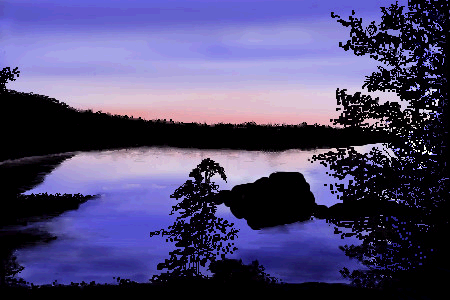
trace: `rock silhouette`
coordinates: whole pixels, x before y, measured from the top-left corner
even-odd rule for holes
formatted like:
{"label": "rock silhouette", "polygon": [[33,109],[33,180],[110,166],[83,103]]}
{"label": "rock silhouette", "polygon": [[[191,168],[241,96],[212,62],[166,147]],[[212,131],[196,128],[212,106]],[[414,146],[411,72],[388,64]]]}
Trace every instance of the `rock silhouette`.
{"label": "rock silhouette", "polygon": [[338,203],[329,207],[322,205],[317,205],[309,185],[302,174],[298,172],[274,172],[268,177],[259,178],[255,182],[237,185],[230,190],[221,190],[210,198],[216,205],[225,204],[236,218],[246,219],[249,226],[254,230],[310,220],[312,216],[318,219],[352,219],[380,215],[405,216],[413,216],[418,212],[414,209],[391,201],[371,201]]}
{"label": "rock silhouette", "polygon": [[382,215],[387,216],[406,216],[411,218],[417,215],[419,210],[418,208],[410,207],[391,201],[383,201],[358,201],[339,203],[333,205],[320,211],[320,214],[314,216],[321,219],[353,220],[352,219],[363,217],[369,217]]}
{"label": "rock silhouette", "polygon": [[310,190],[310,187],[301,173],[297,172],[274,172],[268,177],[263,177],[252,183],[237,185],[230,190],[221,191],[212,198],[216,204],[224,204],[229,207],[234,216],[240,219],[242,218],[246,219],[249,226],[255,230],[263,228],[309,220],[315,210],[316,205],[314,196]]}

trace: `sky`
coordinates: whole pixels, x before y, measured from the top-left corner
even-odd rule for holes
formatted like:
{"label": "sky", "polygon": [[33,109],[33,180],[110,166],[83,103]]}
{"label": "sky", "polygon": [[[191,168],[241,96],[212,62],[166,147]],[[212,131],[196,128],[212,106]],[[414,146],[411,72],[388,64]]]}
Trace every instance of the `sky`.
{"label": "sky", "polygon": [[[381,102],[398,100],[397,94],[389,92],[368,92],[362,88],[366,76],[379,70],[375,67],[383,64],[367,56],[357,56],[339,47],[339,42],[345,43],[350,37],[350,28],[343,26],[330,16],[332,12],[347,20],[355,10],[355,17],[362,18],[364,28],[372,21],[380,22],[382,14],[380,7],[388,7],[395,1],[326,0],[153,0],[1,0],[0,5],[0,67],[19,68],[20,74],[16,81],[8,82],[6,88],[18,91],[45,95],[66,103],[75,108],[139,117],[149,120],[164,119],[181,122],[218,123],[232,123],[255,122],[259,124],[297,124],[301,123],[331,125],[330,119],[338,117],[335,89],[346,89],[351,94],[358,92],[380,98]],[[398,4],[407,7],[407,0],[400,0]]]}

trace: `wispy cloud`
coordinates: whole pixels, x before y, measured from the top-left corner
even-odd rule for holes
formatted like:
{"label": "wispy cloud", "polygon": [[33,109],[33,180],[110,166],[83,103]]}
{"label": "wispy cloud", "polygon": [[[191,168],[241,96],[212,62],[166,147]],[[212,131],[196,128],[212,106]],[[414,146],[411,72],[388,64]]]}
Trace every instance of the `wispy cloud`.
{"label": "wispy cloud", "polygon": [[0,65],[18,67],[21,72],[19,80],[7,84],[8,88],[26,92],[32,91],[62,100],[75,107],[83,108],[87,105],[104,111],[121,109],[139,111],[140,116],[155,116],[155,111],[161,114],[161,118],[183,118],[178,121],[187,121],[187,114],[179,109],[197,109],[188,113],[193,117],[210,118],[211,114],[222,114],[231,120],[241,119],[245,112],[250,119],[272,119],[279,124],[287,114],[273,107],[287,107],[292,114],[299,113],[306,119],[329,120],[336,106],[335,91],[337,87],[346,88],[361,86],[366,76],[377,70],[379,63],[367,57],[359,57],[338,47],[339,43],[349,39],[349,30],[331,18],[331,10],[343,17],[350,15],[353,8],[365,22],[375,19],[380,20],[380,3],[353,0],[337,1],[238,0],[154,1],[47,0],[37,1],[2,1],[3,15],[0,21]]}

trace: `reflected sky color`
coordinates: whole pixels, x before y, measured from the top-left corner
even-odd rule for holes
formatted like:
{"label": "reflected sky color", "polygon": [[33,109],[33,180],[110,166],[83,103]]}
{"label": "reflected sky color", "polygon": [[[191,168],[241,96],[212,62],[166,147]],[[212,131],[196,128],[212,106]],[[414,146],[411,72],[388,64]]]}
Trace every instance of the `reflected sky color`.
{"label": "reflected sky color", "polygon": [[[165,242],[165,237],[149,237],[149,232],[165,228],[173,224],[176,215],[169,216],[172,206],[178,202],[168,196],[188,179],[188,174],[207,156],[224,167],[228,179],[225,183],[218,175],[211,178],[223,189],[231,189],[234,185],[251,182],[277,171],[297,171],[303,174],[309,184],[318,204],[331,205],[339,201],[323,184],[334,182],[325,173],[326,169],[316,163],[312,164],[307,161],[311,156],[328,150],[305,151],[293,150],[277,153],[230,150],[191,150],[170,148],[145,147],[135,149],[81,153],[64,162],[45,178],[45,182],[24,194],[47,192],[52,193],[67,193],[100,194],[100,198],[86,202],[78,210],[67,212],[51,221],[35,224],[58,236],[57,240],[47,244],[17,251],[18,260],[25,268],[18,276],[36,284],[50,283],[56,279],[59,283],[67,284],[84,281],[88,282],[113,283],[113,275],[141,282],[147,282],[152,275],[161,273],[156,268],[157,263],[164,261],[174,248],[174,244]],[[241,258],[247,264],[256,259],[265,266],[266,272],[287,282],[306,282],[311,281],[334,282],[346,282],[338,272],[344,266],[350,269],[361,268],[356,261],[351,261],[338,249],[339,245],[361,243],[355,238],[341,239],[324,220],[314,220],[304,223],[297,223],[255,231],[249,228],[245,220],[235,218],[226,206],[220,204],[216,216],[225,218],[234,224],[240,231],[234,245],[240,250],[226,257]],[[369,151],[370,146],[356,147],[360,151]]]}
{"label": "reflected sky color", "polygon": [[[235,123],[254,121],[259,124],[306,123],[330,124],[329,119],[337,117],[335,93],[336,88],[347,89],[351,94],[360,91],[373,96],[380,96],[380,101],[399,99],[394,93],[369,93],[361,88],[366,77],[377,70],[378,63],[367,56],[359,57],[338,47],[339,43],[350,39],[350,30],[331,18],[332,11],[346,20],[355,9],[356,17],[363,18],[363,27],[372,21],[381,22],[381,6],[388,7],[393,1],[317,0],[238,0],[152,0],[88,0],[3,0],[0,4],[0,67],[19,67],[20,77],[6,86],[10,89],[46,95],[57,99],[77,108],[121,114],[148,119],[171,119],[182,122]],[[398,4],[406,6],[407,0],[400,0]]]}

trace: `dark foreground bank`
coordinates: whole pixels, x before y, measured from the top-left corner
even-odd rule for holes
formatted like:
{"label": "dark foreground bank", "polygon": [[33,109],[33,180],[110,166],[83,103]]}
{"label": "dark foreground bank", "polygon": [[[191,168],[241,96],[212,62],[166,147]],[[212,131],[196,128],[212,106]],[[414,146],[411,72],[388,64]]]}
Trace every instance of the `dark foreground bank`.
{"label": "dark foreground bank", "polygon": [[276,284],[266,285],[257,283],[244,285],[242,284],[228,285],[210,282],[168,285],[131,283],[116,285],[110,285],[90,284],[65,286],[61,285],[24,287],[7,287],[0,290],[1,296],[13,295],[17,297],[56,297],[93,297],[113,297],[117,299],[124,297],[129,299],[145,297],[168,296],[172,299],[186,299],[191,296],[197,299],[209,299],[216,296],[248,298],[256,299],[262,297],[266,299],[276,298],[283,299],[294,296],[300,299],[341,299],[352,300],[362,299],[369,300],[381,299],[385,300],[404,299],[435,299],[429,295],[423,295],[406,291],[392,290],[380,290],[359,288],[344,284],[319,283],[315,282],[296,284]]}

